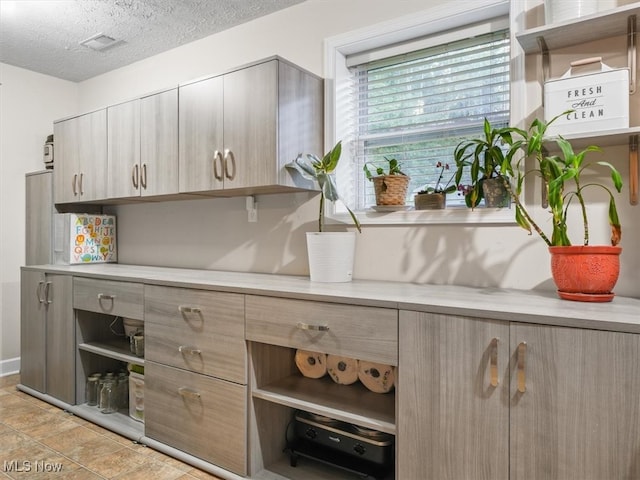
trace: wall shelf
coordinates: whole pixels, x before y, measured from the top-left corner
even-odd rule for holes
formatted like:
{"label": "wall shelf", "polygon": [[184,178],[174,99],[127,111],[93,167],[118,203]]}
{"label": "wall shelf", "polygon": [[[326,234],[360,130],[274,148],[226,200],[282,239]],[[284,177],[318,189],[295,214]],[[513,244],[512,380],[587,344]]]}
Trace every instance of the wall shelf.
{"label": "wall shelf", "polygon": [[117,360],[129,363],[134,363],[140,365],[144,365],[144,358],[136,356],[130,353],[129,344],[126,340],[114,340],[110,341],[95,341],[78,344],[78,349],[84,351],[93,353]]}
{"label": "wall shelf", "polygon": [[632,4],[607,11],[566,21],[525,30],[515,35],[526,54],[540,53],[539,38],[543,38],[549,50],[567,47],[606,38],[623,35],[627,20],[632,15],[640,16],[640,1]]}

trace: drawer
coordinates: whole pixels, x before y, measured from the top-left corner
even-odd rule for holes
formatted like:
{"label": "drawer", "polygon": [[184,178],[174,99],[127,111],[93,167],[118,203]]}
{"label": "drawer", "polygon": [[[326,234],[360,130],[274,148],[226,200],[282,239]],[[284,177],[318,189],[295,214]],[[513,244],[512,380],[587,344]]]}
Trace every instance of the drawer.
{"label": "drawer", "polygon": [[244,296],[239,294],[146,285],[145,290],[145,358],[160,363],[218,377],[246,385],[246,346],[244,336]]}
{"label": "drawer", "polygon": [[137,319],[143,319],[143,285],[138,283],[113,281],[78,277],[74,277],[73,292],[73,308],[77,309],[106,314]]}
{"label": "drawer", "polygon": [[298,348],[383,363],[397,365],[398,355],[398,314],[396,309],[390,309],[329,303],[255,296],[246,296],[246,338],[252,341],[294,348]]}
{"label": "drawer", "polygon": [[247,467],[246,451],[247,419],[247,387],[206,376],[149,362],[145,362],[145,435],[240,475],[246,475]]}

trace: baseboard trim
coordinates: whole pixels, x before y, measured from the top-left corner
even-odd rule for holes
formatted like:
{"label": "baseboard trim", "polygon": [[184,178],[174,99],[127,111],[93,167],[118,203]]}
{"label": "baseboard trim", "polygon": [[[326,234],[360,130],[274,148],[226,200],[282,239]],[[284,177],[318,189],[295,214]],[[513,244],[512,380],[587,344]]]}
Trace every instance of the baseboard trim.
{"label": "baseboard trim", "polygon": [[0,362],[0,377],[2,377],[19,373],[20,369],[20,357],[16,357],[12,359],[2,360]]}

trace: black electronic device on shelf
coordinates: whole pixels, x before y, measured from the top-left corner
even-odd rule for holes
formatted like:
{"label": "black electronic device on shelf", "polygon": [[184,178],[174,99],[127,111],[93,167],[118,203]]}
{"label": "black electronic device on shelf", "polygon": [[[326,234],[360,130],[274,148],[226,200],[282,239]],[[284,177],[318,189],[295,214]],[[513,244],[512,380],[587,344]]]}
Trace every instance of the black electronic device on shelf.
{"label": "black electronic device on shelf", "polygon": [[289,454],[291,466],[296,467],[299,457],[308,458],[349,471],[362,476],[377,479],[387,478],[394,469],[394,459],[395,439],[393,435],[375,430],[362,427],[308,412],[297,410],[294,415],[292,423],[290,436],[287,440],[287,450]]}

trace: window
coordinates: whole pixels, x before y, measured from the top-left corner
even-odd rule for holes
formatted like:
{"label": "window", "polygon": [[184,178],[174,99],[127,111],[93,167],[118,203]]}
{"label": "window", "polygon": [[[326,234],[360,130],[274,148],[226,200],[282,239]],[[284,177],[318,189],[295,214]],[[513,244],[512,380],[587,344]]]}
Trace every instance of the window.
{"label": "window", "polygon": [[[442,184],[455,172],[454,149],[461,139],[482,136],[482,123],[486,116],[494,126],[511,124],[523,114],[520,104],[510,105],[510,89],[517,98],[525,94],[524,82],[517,80],[524,76],[524,55],[510,49],[514,37],[509,28],[518,29],[517,21],[509,16],[510,1],[505,0],[478,0],[472,4],[445,2],[418,13],[325,39],[325,60],[326,92],[325,115],[326,149],[331,148],[338,139],[343,142],[343,155],[336,174],[341,199],[359,212],[360,222],[378,224],[469,223],[515,224],[513,212],[508,209],[486,209],[448,208],[455,204],[464,205],[464,199],[454,193],[449,196],[446,210],[432,211],[399,210],[391,213],[370,208],[375,205],[373,186],[365,177],[362,167],[365,162],[379,163],[385,156],[399,158],[403,171],[412,177],[406,205],[413,206],[413,193],[425,185],[435,183],[438,177],[437,162],[449,164],[449,170],[444,172]],[[346,210],[339,201],[328,214],[339,222],[348,221]]]}
{"label": "window", "polygon": [[[361,172],[364,164],[385,165],[385,158],[396,158],[402,165],[402,171],[411,177],[407,203],[411,205],[414,192],[437,183],[441,172],[439,165],[446,166],[439,184],[443,185],[452,180],[455,169],[453,154],[456,145],[465,138],[480,137],[485,116],[496,127],[509,125],[509,42],[508,31],[501,31],[358,65],[351,68],[353,83],[354,134],[350,143],[355,170]],[[353,200],[356,209],[361,210],[375,204],[373,185],[362,175],[357,175]],[[465,205],[462,197],[451,193],[447,204]]]}

